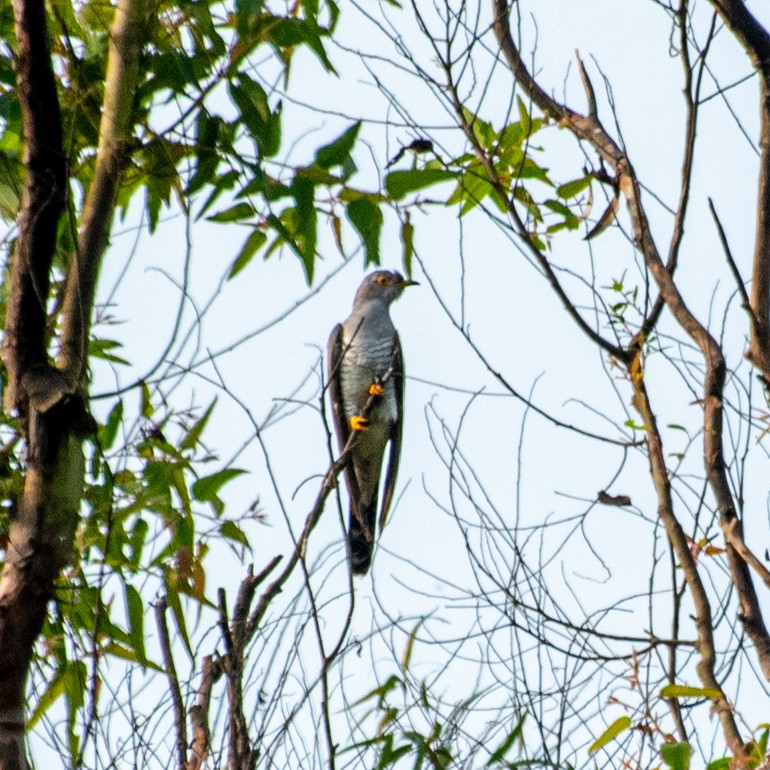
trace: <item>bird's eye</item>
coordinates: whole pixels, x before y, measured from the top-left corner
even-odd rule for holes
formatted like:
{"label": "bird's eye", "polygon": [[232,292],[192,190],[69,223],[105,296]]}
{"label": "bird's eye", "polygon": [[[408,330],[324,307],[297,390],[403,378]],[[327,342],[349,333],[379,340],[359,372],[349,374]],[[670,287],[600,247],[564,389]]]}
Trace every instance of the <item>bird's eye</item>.
{"label": "bird's eye", "polygon": [[383,274],[378,276],[377,277],[377,283],[384,286],[388,284],[389,282],[389,276]]}

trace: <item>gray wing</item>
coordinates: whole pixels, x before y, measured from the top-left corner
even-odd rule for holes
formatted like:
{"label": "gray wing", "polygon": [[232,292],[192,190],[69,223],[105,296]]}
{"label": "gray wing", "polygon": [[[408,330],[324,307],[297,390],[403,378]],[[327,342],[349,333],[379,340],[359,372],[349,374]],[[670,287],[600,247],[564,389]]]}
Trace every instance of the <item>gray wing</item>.
{"label": "gray wing", "polygon": [[[344,347],[341,324],[337,324],[332,330],[327,347],[328,369],[328,381],[334,421],[340,452],[342,452],[347,444],[350,437],[351,430],[346,413],[343,397],[340,376],[340,365],[344,351]],[[348,461],[344,470],[351,506],[355,506],[357,513],[359,508],[360,494],[352,463]]]}
{"label": "gray wing", "polygon": [[380,531],[384,527],[391,506],[396,484],[402,437],[404,385],[405,378],[402,351],[398,333],[394,331],[392,354],[391,358],[393,370],[392,376],[396,401],[396,419],[391,423],[390,432],[390,449],[384,487],[382,504],[379,521]]}

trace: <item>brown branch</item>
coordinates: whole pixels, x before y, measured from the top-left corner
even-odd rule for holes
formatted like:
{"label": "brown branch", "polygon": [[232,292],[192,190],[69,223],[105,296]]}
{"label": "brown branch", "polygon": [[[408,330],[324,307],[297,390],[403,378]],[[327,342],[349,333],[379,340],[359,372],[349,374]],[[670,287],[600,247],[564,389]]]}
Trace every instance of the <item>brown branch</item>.
{"label": "brown branch", "polygon": [[732,33],[744,48],[756,70],[766,78],[770,75],[770,35],[761,24],[751,13],[742,0],[711,0],[712,4]]}
{"label": "brown branch", "polygon": [[[597,121],[568,109],[547,95],[527,71],[511,36],[507,0],[493,0],[495,13],[494,31],[511,70],[521,86],[546,114],[554,115],[580,139],[586,140],[614,171],[627,204],[637,246],[657,284],[661,297],[678,323],[699,347],[705,360],[704,391],[704,461],[709,484],[715,497],[722,525],[732,527],[738,518],[727,478],[723,453],[723,393],[726,367],[720,345],[688,309],[654,242],[641,198],[641,189],[632,165],[625,153]],[[645,420],[653,479],[659,496],[659,514],[679,558],[685,563],[683,532],[673,512],[662,445],[643,383],[643,374],[637,355],[628,367],[635,390],[635,404]],[[748,567],[728,541],[727,548],[731,574],[739,595],[744,626],[754,644],[763,672],[770,677],[770,638],[762,620]],[[697,667],[700,679],[706,687],[718,686],[714,675],[715,655],[710,610],[697,569],[684,572],[688,577],[688,587],[696,605],[700,660]],[[714,703],[727,742],[736,757],[744,756],[743,742],[730,706],[724,698]],[[644,335],[637,334],[631,347],[640,352],[644,342]]]}
{"label": "brown branch", "polygon": [[755,319],[748,293],[746,287],[734,258],[730,249],[726,234],[716,211],[712,198],[709,196],[708,201],[709,208],[717,228],[721,244],[731,272],[735,280],[737,289],[742,299],[742,306],[748,313],[753,325]]}
{"label": "brown branch", "polygon": [[134,103],[139,82],[141,60],[145,38],[145,29],[154,0],[118,0],[111,30],[104,98],[95,173],[84,204],[80,225],[80,235],[68,275],[62,310],[61,352],[57,363],[70,383],[79,384],[86,373],[89,330],[99,268],[109,237],[119,184],[130,155],[134,117]]}
{"label": "brown branch", "polygon": [[[698,640],[699,659],[696,668],[700,680],[704,687],[721,691],[721,686],[715,676],[716,653],[713,635],[713,623],[710,604],[686,536],[674,511],[669,478],[666,466],[662,440],[644,382],[644,374],[641,364],[637,363],[630,372],[634,393],[633,403],[645,424],[652,477],[658,499],[658,516],[666,528],[667,535],[681,567],[693,602]],[[719,716],[728,745],[735,756],[740,758],[744,753],[743,742],[730,705],[723,695],[714,702],[714,707]]]}
{"label": "brown branch", "polygon": [[67,178],[67,163],[63,152],[60,110],[50,56],[44,3],[40,0],[14,0],[15,30],[18,45],[17,68],[17,87],[23,115],[24,161],[26,172],[21,212],[18,223],[19,232],[11,268],[11,287],[8,302],[3,355],[9,374],[9,381],[4,396],[6,410],[16,409],[25,418],[28,409],[29,390],[36,387],[32,379],[43,377],[49,368],[47,361],[46,307],[50,288],[49,272],[54,255],[58,223],[65,206]]}
{"label": "brown branch", "polygon": [[223,671],[221,664],[210,656],[203,657],[201,676],[201,683],[198,694],[198,701],[190,710],[190,720],[193,733],[193,739],[190,755],[185,770],[201,770],[210,750],[210,731],[208,718],[213,684],[221,678]]}
{"label": "brown branch", "polygon": [[[506,210],[515,227],[518,234],[537,263],[567,312],[584,334],[593,342],[612,356],[621,361],[629,361],[628,352],[618,345],[613,343],[601,336],[583,317],[562,286],[547,257],[533,241],[515,205],[509,189],[501,180],[490,154],[482,147],[464,110],[449,66],[445,66],[445,72],[448,81],[447,86],[459,124],[483,167],[489,180],[505,203]],[[566,115],[567,111],[540,91],[535,81],[530,79],[535,90],[528,95],[539,106],[543,103],[552,104],[552,110],[543,110],[548,114]],[[517,64],[519,72],[524,76],[527,72],[511,39],[510,60]]]}
{"label": "brown branch", "polygon": [[[302,531],[296,541],[294,550],[280,575],[270,584],[261,597],[247,624],[246,639],[250,639],[258,628],[271,602],[281,590],[303,555],[310,535],[319,521],[324,509],[326,500],[333,490],[338,488],[337,479],[350,461],[352,447],[358,439],[358,432],[352,431],[344,448],[337,459],[332,462],[325,475],[314,504],[307,516]],[[380,397],[372,394],[361,412],[361,416],[366,420],[370,415]],[[382,378],[380,384],[385,384],[392,375],[392,366]]]}
{"label": "brown branch", "polygon": [[78,441],[71,438],[78,411],[59,404],[66,390],[47,362],[46,306],[49,292],[49,273],[54,254],[58,222],[64,209],[67,169],[62,149],[61,119],[49,49],[44,0],[14,0],[15,35],[18,47],[16,79],[23,118],[25,181],[17,242],[12,260],[3,354],[8,373],[5,407],[19,412],[26,444],[27,474],[11,525],[0,582],[0,767],[28,768],[24,747],[26,697],[25,688],[34,642],[41,629],[56,577],[70,553],[79,506],[78,482],[82,483],[83,463]]}
{"label": "brown branch", "polygon": [[751,305],[753,316],[749,349],[747,357],[761,373],[766,388],[770,390],[770,35],[751,13],[742,0],[711,0],[713,6],[734,36],[743,47],[760,77],[760,162],[757,199],[757,219],[754,250],[751,293]]}
{"label": "brown branch", "polygon": [[[697,78],[693,80],[693,67],[690,61],[687,32],[688,21],[687,17],[688,11],[686,3],[682,3],[676,14],[679,26],[681,51],[680,56],[684,72],[684,86],[683,91],[686,107],[686,119],[684,153],[680,175],[681,182],[678,206],[675,213],[666,266],[672,277],[677,268],[679,255],[685,232],[685,224],[690,198],[695,151],[702,79],[705,70],[707,54],[715,34],[716,16],[712,21],[706,44],[700,54],[700,65]],[[642,325],[642,334],[645,340],[656,326],[666,304],[662,295],[659,293],[652,308]]]}
{"label": "brown branch", "polygon": [[154,612],[159,635],[159,642],[166,675],[168,679],[172,701],[176,734],[176,743],[178,767],[183,770],[187,767],[186,759],[187,743],[184,708],[180,685],[171,648],[170,636],[165,614],[167,607],[167,600],[163,597],[155,603]]}
{"label": "brown branch", "polygon": [[[231,770],[254,770],[259,753],[252,746],[243,707],[243,688],[244,648],[236,640],[242,637],[242,633],[232,634],[227,608],[225,589],[220,588],[218,592],[219,624],[225,644],[226,654],[222,659],[224,672],[227,679],[229,736],[229,751],[228,764]],[[244,586],[253,581],[250,571],[248,577],[242,582],[239,596],[243,594]],[[249,611],[247,604],[245,612]]]}
{"label": "brown branch", "polygon": [[256,588],[261,584],[280,561],[280,557],[274,557],[257,576],[253,576],[253,566],[248,567],[247,576],[241,581],[232,621],[229,618],[225,590],[220,588],[218,592],[218,623],[225,646],[225,655],[215,661],[208,655],[203,660],[202,677],[197,704],[189,711],[194,736],[189,758],[184,767],[188,770],[200,770],[210,750],[210,733],[208,718],[212,685],[225,673],[228,684],[230,747],[228,761],[230,768],[254,768],[258,757],[258,751],[252,748],[243,707],[243,682],[244,656],[247,639],[246,633],[249,610]]}
{"label": "brown branch", "polygon": [[588,112],[588,116],[598,120],[598,113],[595,92],[592,84],[578,51],[576,49],[575,53],[578,69],[587,99]]}

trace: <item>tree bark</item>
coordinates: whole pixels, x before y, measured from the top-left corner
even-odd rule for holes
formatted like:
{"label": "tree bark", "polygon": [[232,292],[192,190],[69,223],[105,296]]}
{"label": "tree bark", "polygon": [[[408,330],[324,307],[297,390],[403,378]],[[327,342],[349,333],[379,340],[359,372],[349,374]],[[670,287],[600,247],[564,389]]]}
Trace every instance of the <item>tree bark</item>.
{"label": "tree bark", "polygon": [[55,246],[58,221],[64,209],[67,172],[63,151],[60,115],[48,40],[43,0],[13,0],[18,47],[17,84],[24,117],[26,179],[17,239],[12,267],[4,354],[9,383],[5,396],[5,407],[18,410],[27,443],[28,469],[23,493],[10,529],[6,558],[0,579],[0,769],[25,770],[28,766],[24,751],[25,684],[34,642],[40,632],[62,556],[69,546],[53,533],[73,512],[68,500],[71,487],[59,483],[54,472],[55,458],[62,454],[70,467],[73,462],[66,430],[58,430],[63,415],[60,403],[66,390],[47,360],[46,307],[49,290],[49,274]]}
{"label": "tree bark", "polygon": [[107,241],[115,205],[115,196],[132,131],[133,115],[148,0],[120,0],[113,25],[105,88],[105,108],[102,120],[96,172],[81,222],[78,253],[72,257],[66,284],[61,354],[57,367],[50,362],[48,324],[49,276],[55,250],[58,224],[65,207],[68,167],[62,146],[61,118],[48,38],[44,0],[13,0],[18,48],[17,83],[24,119],[24,159],[26,175],[18,237],[12,263],[4,352],[9,384],[4,397],[5,408],[19,414],[27,461],[24,485],[9,532],[9,541],[0,578],[0,770],[28,770],[24,747],[26,700],[25,685],[34,648],[61,570],[70,560],[82,497],[84,474],[83,438],[94,428],[87,406],[87,351],[96,279]]}

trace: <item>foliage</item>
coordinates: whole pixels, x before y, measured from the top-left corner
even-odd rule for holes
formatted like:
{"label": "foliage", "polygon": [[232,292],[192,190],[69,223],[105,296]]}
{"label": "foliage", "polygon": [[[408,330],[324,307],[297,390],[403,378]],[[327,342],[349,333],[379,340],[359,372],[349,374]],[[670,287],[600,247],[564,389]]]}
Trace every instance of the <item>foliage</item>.
{"label": "foliage", "polygon": [[[686,144],[677,188],[679,204],[654,225],[617,121],[598,119],[599,107],[618,119],[610,89],[599,106],[582,60],[577,65],[588,106],[584,115],[560,102],[527,69],[500,15],[474,17],[465,3],[433,5],[444,33],[431,33],[420,8],[411,9],[433,57],[427,68],[397,31],[408,10],[392,3],[399,24],[373,25],[394,44],[390,57],[418,79],[451,117],[450,134],[410,118],[376,71],[384,54],[355,50],[386,102],[404,121],[387,130],[420,134],[385,166],[377,184],[360,172],[377,125],[351,104],[310,151],[284,119],[299,77],[344,78],[335,39],[345,6],[308,0],[283,5],[254,0],[161,0],[145,25],[128,145],[114,203],[122,226],[158,235],[166,217],[243,233],[238,250],[222,258],[222,286],[245,285],[262,261],[288,253],[313,292],[320,291],[321,254],[332,242],[347,260],[351,235],[365,267],[379,264],[398,220],[403,268],[431,273],[425,213],[483,235],[479,258],[466,262],[461,234],[460,311],[429,281],[459,345],[480,367],[488,381],[444,388],[465,399],[456,420],[445,419],[431,401],[424,414],[448,499],[427,488],[419,510],[439,509],[456,528],[469,580],[456,579],[457,562],[436,577],[422,563],[409,565],[448,592],[435,600],[473,618],[466,630],[425,612],[410,633],[386,610],[373,619],[370,639],[406,639],[403,658],[378,681],[346,680],[344,665],[362,653],[353,623],[360,587],[341,583],[339,536],[327,550],[307,546],[336,487],[333,451],[302,523],[285,501],[262,431],[271,421],[309,411],[329,431],[304,383],[325,381],[320,364],[262,423],[230,388],[210,350],[208,374],[192,372],[208,389],[184,405],[154,367],[126,387],[100,396],[98,425],[86,435],[81,512],[69,565],[60,578],[34,656],[26,727],[34,734],[48,728],[56,751],[74,768],[102,764],[155,764],[256,766],[259,762],[387,767],[555,767],[631,763],[685,770],[715,742],[700,732],[713,713],[722,737],[708,770],[767,764],[769,728],[762,723],[750,741],[741,704],[744,667],[762,671],[770,645],[752,580],[770,585],[766,567],[742,538],[746,458],[766,437],[766,397],[753,390],[754,374],[770,382],[770,346],[761,340],[766,297],[749,296],[723,239],[740,303],[725,301],[720,335],[686,306],[676,270],[691,191],[693,146],[716,17],[700,25],[693,2],[666,9],[672,52],[684,66]],[[53,0],[47,13],[68,166],[69,210],[58,226],[50,292],[39,300],[48,313],[47,350],[53,363],[61,333],[63,300],[79,247],[84,202],[94,188],[115,9],[103,3]],[[542,405],[513,385],[519,369],[507,306],[477,339],[466,306],[466,275],[495,265],[488,295],[504,285],[481,225],[490,224],[525,256],[580,334],[537,351],[537,365],[564,366],[562,412]],[[560,471],[585,456],[610,479],[594,499],[562,494],[576,505],[561,519],[543,503],[536,524],[520,525],[521,459],[515,494],[498,503],[483,478],[494,463],[491,434],[516,432],[503,407],[484,423],[483,454],[466,449],[464,430],[478,404],[493,388],[520,406],[520,450],[531,413],[559,434],[537,442]],[[0,216],[10,229],[3,246],[13,258],[25,178],[22,102],[14,76],[19,56],[11,5],[0,6]],[[225,400],[246,417],[284,518],[285,548],[275,555],[262,546],[259,496],[243,513],[226,504],[252,468],[236,454],[225,459],[210,444]],[[588,533],[596,512],[607,508],[646,533],[622,567],[634,571],[642,550],[651,563],[642,585],[617,598],[607,577],[586,603],[558,561],[576,539],[600,570],[624,553],[620,537],[602,552]],[[27,479],[24,420],[6,411],[0,417],[0,544],[6,549]],[[88,341],[89,363],[133,375],[132,361],[106,327],[115,320],[101,307]],[[122,678],[164,684],[160,707],[154,692],[144,718],[133,698],[110,707],[107,695]],[[572,388],[595,358],[620,408],[580,399]],[[479,59],[504,72],[507,105],[461,82]],[[446,694],[437,683],[471,660],[482,670],[470,695]],[[222,552],[246,568],[234,603],[220,585]],[[606,490],[632,472],[646,481],[644,504]],[[671,422],[655,419],[669,404],[652,399],[678,387],[687,392]],[[108,717],[125,716],[135,742],[114,747]],[[436,597],[398,569],[396,578],[423,600]],[[290,497],[300,499],[319,468],[308,466]],[[596,418],[598,427],[577,427],[575,403]],[[749,363],[724,363],[750,338]],[[292,436],[291,466],[301,466],[306,447]],[[9,279],[0,294],[3,325],[9,313]],[[724,5],[712,3],[728,30],[738,35]],[[532,328],[552,325],[545,311],[527,320]],[[339,737],[340,712],[351,721],[350,739]],[[417,652],[435,666],[426,676],[413,660]],[[565,163],[553,147],[573,136]],[[763,254],[758,248],[754,286],[761,285]],[[591,205],[604,194],[608,204],[597,218]],[[178,292],[203,317],[186,284]],[[538,476],[538,501],[551,479]],[[767,174],[768,148],[756,148]],[[483,350],[503,342],[497,360]],[[629,630],[628,616],[647,621]],[[751,312],[734,320],[738,303]],[[566,602],[552,587],[569,589]]]}

